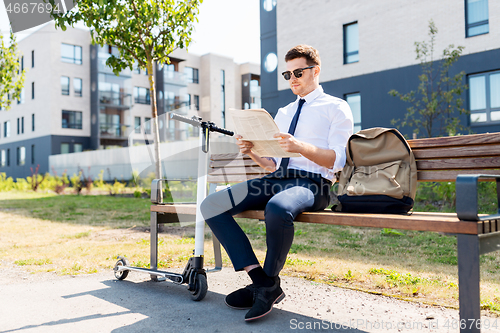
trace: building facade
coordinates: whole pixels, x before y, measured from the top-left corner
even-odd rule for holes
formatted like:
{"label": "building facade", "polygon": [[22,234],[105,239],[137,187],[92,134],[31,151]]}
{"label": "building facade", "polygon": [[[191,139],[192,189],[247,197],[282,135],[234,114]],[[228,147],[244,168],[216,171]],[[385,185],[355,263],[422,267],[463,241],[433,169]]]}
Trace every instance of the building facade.
{"label": "building facade", "polygon": [[[445,0],[439,1],[355,0],[347,2],[314,0],[305,2],[297,0],[261,0],[261,74],[263,107],[274,115],[279,107],[286,105],[295,98],[281,74],[285,69],[284,55],[292,47],[299,44],[310,44],[319,50],[322,62],[320,80],[325,92],[344,99],[352,106],[356,130],[379,126],[392,128],[391,119],[402,119],[410,105],[387,93],[394,89],[404,94],[418,88],[421,71],[420,62],[416,58],[414,42],[428,41],[429,21],[433,20],[438,30],[435,42],[435,60],[442,56],[442,51],[451,44],[465,47],[461,57],[451,68],[449,73],[451,77],[462,71],[466,72],[463,81],[470,88],[461,95],[471,115],[457,115],[462,123],[475,133],[494,132],[500,131],[500,2],[492,0]],[[402,127],[401,131],[410,136],[414,129]]]}
{"label": "building facade", "polygon": [[[39,173],[49,172],[49,156],[142,144],[153,140],[151,124],[152,112],[148,77],[146,71],[137,68],[122,71],[118,77],[105,64],[108,57],[119,54],[115,47],[92,45],[89,31],[69,27],[66,31],[56,30],[53,23],[48,23],[18,43],[21,56],[20,63],[27,72],[22,97],[19,101],[13,101],[11,109],[0,111],[0,171],[14,178],[27,177],[39,166]],[[260,66],[256,64],[237,64],[230,58],[213,54],[198,56],[177,49],[171,56],[171,63],[163,66],[154,65],[158,115],[173,111],[190,117],[196,115],[214,122],[219,126],[225,126],[225,111],[230,108],[240,109],[260,106]],[[198,131],[187,125],[174,121],[168,121],[164,115],[159,122],[160,135],[163,142],[185,140],[198,135]]]}

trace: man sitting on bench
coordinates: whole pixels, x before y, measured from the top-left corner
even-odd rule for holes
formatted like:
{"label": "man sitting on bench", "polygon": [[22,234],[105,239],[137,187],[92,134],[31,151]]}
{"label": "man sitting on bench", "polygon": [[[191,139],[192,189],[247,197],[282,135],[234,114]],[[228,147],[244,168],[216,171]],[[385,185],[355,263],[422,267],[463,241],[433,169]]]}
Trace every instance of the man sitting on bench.
{"label": "man sitting on bench", "polygon": [[[225,300],[227,306],[238,309],[250,309],[244,318],[247,322],[264,316],[271,311],[274,304],[282,300],[285,296],[280,286],[279,273],[282,269],[293,240],[294,232],[293,222],[296,216],[305,211],[323,210],[329,205],[331,184],[335,179],[334,173],[341,170],[346,162],[345,149],[347,141],[353,131],[353,117],[348,104],[343,100],[324,93],[319,81],[321,63],[318,51],[311,46],[299,45],[289,50],[285,57],[287,71],[282,73],[285,80],[289,82],[291,90],[298,97],[295,101],[278,110],[275,120],[281,132],[274,136],[278,138],[280,145],[286,152],[300,153],[301,157],[283,158],[259,157],[252,152],[252,143],[237,135],[239,149],[242,154],[246,154],[262,167],[272,173],[260,178],[237,184],[225,190],[211,194],[202,203],[200,207],[205,220],[228,254],[236,271],[246,270],[253,283],[228,295]],[[265,215],[267,251],[263,269],[259,263],[247,237],[232,216],[249,209],[265,209]]]}

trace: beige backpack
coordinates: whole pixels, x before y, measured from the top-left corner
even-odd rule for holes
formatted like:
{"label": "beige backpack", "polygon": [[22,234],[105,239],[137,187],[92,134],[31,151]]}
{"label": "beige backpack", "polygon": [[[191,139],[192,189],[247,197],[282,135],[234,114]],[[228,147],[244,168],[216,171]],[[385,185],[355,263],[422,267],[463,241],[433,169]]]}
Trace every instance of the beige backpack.
{"label": "beige backpack", "polygon": [[338,200],[341,204],[331,209],[344,212],[387,213],[405,214],[413,207],[416,192],[417,180],[417,170],[414,156],[409,145],[400,132],[395,129],[381,128],[371,128],[357,132],[349,138],[346,149],[346,164],[339,177]]}

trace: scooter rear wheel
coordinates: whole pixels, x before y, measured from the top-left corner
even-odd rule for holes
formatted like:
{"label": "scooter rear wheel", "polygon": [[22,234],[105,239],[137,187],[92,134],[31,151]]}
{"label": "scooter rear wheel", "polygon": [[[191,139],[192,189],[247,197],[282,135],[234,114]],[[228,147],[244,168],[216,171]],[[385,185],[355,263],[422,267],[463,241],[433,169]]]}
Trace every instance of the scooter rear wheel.
{"label": "scooter rear wheel", "polygon": [[128,260],[124,257],[118,257],[119,260],[116,262],[115,267],[114,273],[115,277],[119,280],[123,280],[124,279],[128,276],[129,270],[123,270],[119,271],[115,269],[119,266],[127,266],[129,265]]}

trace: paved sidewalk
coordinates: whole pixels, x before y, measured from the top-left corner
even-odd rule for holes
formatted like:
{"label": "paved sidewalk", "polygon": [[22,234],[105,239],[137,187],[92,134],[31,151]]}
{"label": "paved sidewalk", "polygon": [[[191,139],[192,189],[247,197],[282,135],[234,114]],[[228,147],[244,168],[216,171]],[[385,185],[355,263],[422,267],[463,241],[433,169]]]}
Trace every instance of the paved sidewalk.
{"label": "paved sidewalk", "polygon": [[[232,310],[223,304],[225,295],[237,288],[250,282],[245,273],[238,273],[226,268],[221,272],[208,274],[209,291],[205,299],[200,302],[192,301],[185,285],[178,285],[168,282],[157,283],[150,281],[149,275],[131,272],[125,281],[117,281],[114,277],[112,271],[91,275],[72,277],[48,276],[41,274],[18,273],[18,279],[3,279],[0,272],[0,332],[51,332],[120,332],[297,332],[325,331],[338,332],[458,332],[458,311],[426,306],[310,282],[295,278],[283,277],[282,286],[287,296],[270,314],[260,321],[252,323],[244,323],[245,311]],[[498,321],[494,318],[482,318],[489,320],[490,327]],[[500,332],[491,328],[482,332]]]}

